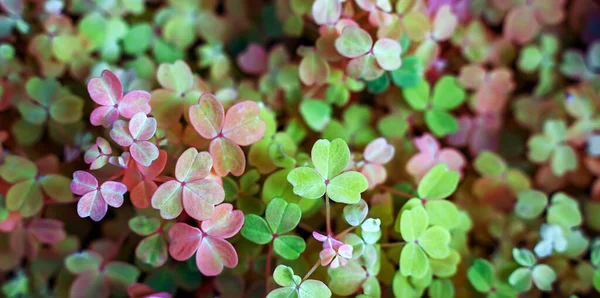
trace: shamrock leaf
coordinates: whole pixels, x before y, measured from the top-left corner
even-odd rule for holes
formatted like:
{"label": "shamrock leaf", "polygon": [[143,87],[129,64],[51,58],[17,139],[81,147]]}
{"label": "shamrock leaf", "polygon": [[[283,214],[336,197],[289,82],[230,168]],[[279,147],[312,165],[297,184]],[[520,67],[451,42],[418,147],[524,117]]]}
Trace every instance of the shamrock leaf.
{"label": "shamrock leaf", "polygon": [[316,280],[302,280],[299,276],[295,275],[293,271],[290,267],[283,265],[279,265],[275,270],[273,274],[275,282],[282,287],[281,287],[270,292],[267,296],[267,298],[273,298],[296,297],[300,298],[321,297],[327,298],[331,297],[331,292],[327,286],[323,282]]}
{"label": "shamrock leaf", "polygon": [[360,199],[360,194],[368,188],[368,183],[366,179],[362,174],[352,171],[342,173],[350,161],[350,152],[346,143],[340,139],[336,139],[331,142],[323,139],[316,142],[313,147],[311,153],[312,160],[315,168],[301,167],[293,169],[287,176],[288,181],[293,185],[295,194],[310,199],[316,199],[321,197],[325,194],[330,198],[336,202],[351,204],[357,203]]}
{"label": "shamrock leaf", "polygon": [[383,165],[389,162],[393,157],[396,149],[383,138],[377,138],[368,144],[363,153],[364,164],[362,165],[361,172],[365,177],[369,184],[369,189],[373,189],[377,185],[382,184],[387,179],[387,172]]}
{"label": "shamrock leaf", "polygon": [[521,249],[513,248],[513,257],[522,267],[517,269],[511,273],[508,279],[509,283],[517,290],[520,292],[524,292],[530,290],[533,282],[537,288],[543,291],[551,291],[551,285],[556,278],[556,275],[551,267],[545,264],[535,264],[536,262],[535,256],[527,249]]}
{"label": "shamrock leaf", "polygon": [[233,210],[233,205],[225,203],[215,207],[214,216],[208,220],[203,221],[198,228],[190,226],[184,223],[177,223],[170,228],[169,233],[169,237],[171,241],[169,248],[169,253],[175,260],[182,261],[189,259],[196,252],[196,264],[201,273],[207,276],[215,276],[221,273],[224,267],[233,268],[238,264],[238,256],[233,246],[224,240],[233,236],[241,229],[244,222],[244,216],[242,212],[238,210]]}
{"label": "shamrock leaf", "polygon": [[105,139],[99,136],[96,140],[95,144],[88,148],[84,155],[84,161],[88,164],[90,164],[90,170],[95,170],[101,168],[109,162],[110,156],[112,153],[112,149],[109,142]]}
{"label": "shamrock leaf", "polygon": [[148,114],[152,110],[149,104],[150,98],[150,93],[140,90],[134,90],[127,93],[123,96],[123,88],[121,82],[117,76],[109,70],[103,70],[101,77],[95,77],[89,80],[87,87],[88,92],[93,101],[100,105],[90,114],[90,122],[94,125],[108,127],[120,118],[119,116],[129,119],[138,113]]}
{"label": "shamrock leaf", "polygon": [[127,188],[123,183],[111,181],[106,181],[99,186],[98,181],[94,176],[84,171],[76,171],[73,175],[73,181],[71,182],[70,189],[74,194],[83,196],[78,200],[77,211],[80,217],[84,218],[89,216],[93,221],[100,221],[106,214],[108,205],[115,208],[119,208],[123,203],[123,195],[127,192]]}
{"label": "shamrock leaf", "polygon": [[419,152],[408,160],[406,167],[407,172],[412,175],[417,182],[421,180],[426,173],[434,166],[441,163],[444,163],[451,169],[461,173],[466,163],[464,156],[457,150],[449,148],[445,148],[441,149],[438,141],[431,134],[425,134],[420,137],[415,138],[414,142]]}
{"label": "shamrock leaf", "polygon": [[155,144],[149,141],[154,135],[156,131],[157,123],[155,118],[147,117],[143,112],[139,112],[134,115],[128,123],[123,120],[118,120],[113,123],[113,126],[110,132],[110,137],[118,144],[124,147],[128,147],[132,158],[137,162],[144,166],[149,166],[153,161],[157,159],[159,155],[159,151]]}
{"label": "shamrock leaf", "polygon": [[207,220],[213,217],[215,213],[215,205],[223,202],[225,195],[223,188],[216,182],[212,180],[206,179],[210,172],[213,162],[209,153],[205,152],[199,152],[194,148],[189,148],[181,154],[176,164],[175,171],[175,180],[168,181],[159,186],[152,197],[151,201],[152,207],[159,210],[162,217],[166,219],[172,219],[178,217],[185,208],[186,213],[197,220]]}
{"label": "shamrock leaf", "polygon": [[567,250],[568,245],[566,237],[565,238],[564,233],[560,226],[548,224],[542,224],[540,231],[541,241],[534,247],[534,251],[537,256],[541,258],[546,257],[551,255],[553,251],[559,252],[563,252]]}
{"label": "shamrock leaf", "polygon": [[145,216],[138,216],[129,220],[129,228],[140,236],[147,236],[139,242],[135,251],[136,257],[141,261],[154,267],[161,267],[166,261],[168,256],[167,251],[167,244],[165,239],[162,234],[161,227],[161,223],[160,219],[154,217],[150,218]]}
{"label": "shamrock leaf", "polygon": [[214,95],[206,93],[200,97],[197,104],[191,106],[189,110],[190,121],[195,130],[204,138],[210,140],[209,151],[214,160],[214,170],[220,176],[225,176],[229,172],[236,176],[240,176],[244,172],[246,163],[245,156],[240,146],[246,146],[252,144],[261,140],[265,133],[266,127],[266,122],[259,118],[260,108],[255,102],[249,101],[245,101],[232,105],[225,115],[222,104],[218,101]]}
{"label": "shamrock leaf", "polygon": [[544,130],[543,134],[536,134],[529,139],[527,144],[529,149],[528,154],[528,158],[535,163],[543,163],[549,161],[553,173],[558,176],[561,176],[568,172],[576,169],[577,165],[577,155],[571,146],[567,142],[567,133],[566,125],[563,121],[555,120],[547,120],[544,124]]}

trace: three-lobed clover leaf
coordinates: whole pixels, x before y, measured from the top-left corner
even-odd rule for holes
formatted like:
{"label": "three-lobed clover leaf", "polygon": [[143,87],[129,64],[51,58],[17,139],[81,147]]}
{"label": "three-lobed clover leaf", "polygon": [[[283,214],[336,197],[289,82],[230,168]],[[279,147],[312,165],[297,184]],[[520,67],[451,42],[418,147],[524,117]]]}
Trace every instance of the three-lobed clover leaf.
{"label": "three-lobed clover leaf", "polygon": [[400,224],[400,232],[403,238],[407,243],[403,248],[400,257],[400,269],[403,276],[413,276],[417,278],[423,277],[430,269],[430,263],[429,258],[434,259],[444,259],[450,255],[450,245],[451,236],[448,230],[440,226],[433,226],[429,227],[429,217],[426,210],[421,206],[417,206],[409,210],[405,210],[401,215]]}
{"label": "three-lobed clover leaf", "polygon": [[428,133],[414,139],[414,143],[419,152],[410,158],[406,164],[406,169],[408,173],[412,175],[415,181],[419,182],[428,171],[434,166],[440,163],[444,163],[451,169],[461,173],[466,164],[465,157],[458,150],[451,148],[440,148],[440,144],[432,135]]}
{"label": "three-lobed clover leaf", "polygon": [[265,219],[255,214],[246,214],[244,225],[241,231],[242,236],[254,243],[261,244],[266,244],[273,241],[273,250],[284,259],[292,260],[297,259],[307,246],[301,237],[294,235],[285,235],[296,228],[300,221],[302,214],[301,208],[296,204],[287,202],[281,198],[273,198],[268,204],[265,213]]}
{"label": "three-lobed clover leaf", "polygon": [[104,70],[100,77],[95,77],[89,80],[87,87],[88,92],[93,101],[100,105],[90,114],[90,122],[94,125],[108,127],[118,120],[120,116],[129,119],[138,113],[149,114],[151,110],[149,103],[150,99],[150,93],[142,90],[134,90],[123,95],[123,87],[120,80],[114,73],[109,70]]}
{"label": "three-lobed clover leaf", "polygon": [[201,273],[207,276],[215,276],[221,273],[224,267],[233,268],[238,264],[238,256],[233,246],[225,240],[233,236],[238,233],[244,223],[244,216],[242,212],[238,210],[233,210],[233,205],[225,203],[220,205],[215,208],[214,215],[208,220],[202,221],[199,228],[193,227],[181,222],[173,225],[169,231],[169,237],[171,241],[169,247],[169,252],[172,257],[179,261],[184,261],[192,257],[195,252],[196,255],[196,264]]}
{"label": "three-lobed clover leaf", "polygon": [[8,211],[18,211],[22,217],[30,217],[38,213],[42,208],[44,204],[43,200],[46,195],[57,202],[72,202],[73,196],[69,189],[70,179],[61,175],[46,172],[45,170],[26,158],[14,155],[7,155],[0,167],[0,177],[11,185],[6,194],[5,200]]}
{"label": "three-lobed clover leaf", "polygon": [[549,162],[553,173],[558,176],[562,176],[568,172],[575,170],[577,168],[578,160],[577,156],[574,150],[568,143],[567,128],[564,121],[556,120],[545,120],[543,128],[543,134],[537,134],[532,136],[528,141],[528,157],[532,162],[540,164],[541,163]]}
{"label": "three-lobed clover leaf", "polygon": [[512,287],[498,280],[494,266],[488,261],[484,259],[476,259],[467,271],[467,276],[470,283],[475,289],[478,292],[488,294],[488,297],[516,297],[516,292]]}
{"label": "three-lobed clover leaf", "polygon": [[534,251],[537,256],[541,258],[549,256],[555,251],[561,253],[566,251],[568,247],[568,243],[563,231],[561,227],[557,225],[549,224],[542,224],[540,229],[540,233],[541,241],[536,244]]}
{"label": "three-lobed clover leaf", "polygon": [[361,193],[368,189],[368,181],[361,173],[354,171],[343,172],[350,161],[350,151],[347,144],[341,139],[336,139],[331,142],[327,140],[321,139],[314,143],[311,153],[311,157],[314,167],[299,167],[294,169],[288,174],[287,179],[293,186],[294,193],[308,199],[319,199],[325,194],[335,202],[351,204],[357,203],[361,197]]}
{"label": "three-lobed clover leaf", "polygon": [[87,172],[83,171],[76,171],[73,175],[73,179],[69,187],[73,193],[81,196],[77,205],[77,212],[81,218],[89,217],[95,221],[100,221],[106,214],[109,205],[115,208],[119,208],[123,203],[123,195],[127,192],[127,188],[123,183],[112,181],[107,181],[99,185],[98,181],[94,176]]}
{"label": "three-lobed clover leaf", "polygon": [[148,117],[142,112],[138,112],[127,122],[123,120],[118,120],[114,122],[110,134],[111,139],[121,146],[128,147],[132,158],[137,162],[144,166],[150,166],[151,163],[159,157],[159,150],[155,144],[149,141],[153,137],[156,132],[157,125],[156,118]]}
{"label": "three-lobed clover leaf", "polygon": [[223,188],[216,182],[207,178],[213,165],[213,160],[208,152],[199,152],[194,148],[189,148],[181,154],[176,164],[175,171],[175,180],[171,180],[161,184],[152,196],[151,203],[152,207],[159,210],[162,217],[166,219],[173,219],[180,215],[184,209],[188,215],[197,220],[207,220],[213,217],[215,213],[215,205],[223,202],[225,195]]}
{"label": "three-lobed clover leaf", "polygon": [[513,257],[517,263],[524,267],[521,267],[512,272],[508,278],[508,282],[519,292],[525,292],[530,290],[533,282],[538,289],[542,291],[552,291],[552,284],[556,279],[556,275],[552,267],[545,264],[536,264],[536,259],[532,252],[526,249],[513,248],[512,253]]}
{"label": "three-lobed clover leaf", "polygon": [[168,249],[166,240],[162,233],[161,219],[153,217],[148,217],[140,215],[129,220],[128,224],[130,229],[140,236],[146,237],[139,242],[135,250],[135,256],[141,261],[154,267],[160,267],[168,260]]}
{"label": "three-lobed clover leaf", "polygon": [[[146,167],[138,163],[131,165],[124,160],[123,164],[126,165],[125,174],[123,178],[123,183],[127,186],[130,191],[130,199],[134,207],[139,208],[147,208],[151,206],[151,201],[154,194],[158,188],[157,182],[161,181],[160,173],[164,170],[167,162],[167,153],[163,150],[159,150],[159,155],[157,159],[153,161],[151,165]],[[111,164],[115,164],[115,162],[111,160]]]}
{"label": "three-lobed clover leaf", "polygon": [[97,137],[95,144],[90,147],[86,151],[84,155],[84,161],[88,164],[90,164],[90,170],[95,170],[101,168],[108,163],[112,153],[112,149],[110,143],[105,139],[101,137]]}
{"label": "three-lobed clover leaf", "polygon": [[270,292],[266,297],[269,298],[287,298],[291,297],[302,298],[318,297],[329,298],[332,294],[328,287],[322,281],[307,279],[309,280],[303,280],[293,272],[292,268],[284,265],[280,265],[274,270],[273,277],[276,283],[281,286],[281,287]]}
{"label": "three-lobed clover leaf", "polygon": [[435,136],[441,137],[458,132],[458,122],[450,112],[460,106],[464,101],[466,97],[464,89],[460,86],[455,78],[451,76],[445,75],[440,78],[434,87],[433,94],[430,98],[430,84],[425,80],[423,80],[413,87],[403,89],[402,92],[404,98],[411,108],[417,111],[425,113],[425,121],[428,127]]}
{"label": "three-lobed clover leaf", "polygon": [[259,117],[260,112],[260,108],[257,103],[250,101],[244,101],[231,106],[225,115],[224,109],[220,101],[213,94],[205,93],[199,99],[197,104],[193,105],[189,108],[189,115],[190,121],[195,130],[204,138],[210,140],[209,150],[214,162],[214,171],[220,176],[226,176],[230,171],[234,176],[239,176],[244,173],[246,162],[246,158],[240,146],[246,146],[260,141],[264,136],[266,129],[266,122]]}
{"label": "three-lobed clover leaf", "polygon": [[387,172],[384,166],[387,163],[392,159],[395,153],[395,149],[393,145],[389,144],[384,138],[377,138],[369,143],[365,148],[363,155],[363,163],[361,168],[361,172],[367,180],[369,185],[369,189],[372,189],[376,186],[385,182],[387,176]]}
{"label": "three-lobed clover leaf", "polygon": [[33,100],[22,100],[16,103],[16,107],[25,121],[35,125],[41,125],[47,122],[49,118],[59,124],[71,124],[76,122],[82,118],[84,102],[77,96],[70,93],[67,89],[63,88],[57,80],[53,79],[42,79],[38,77],[32,77],[26,82],[25,86],[26,94]]}

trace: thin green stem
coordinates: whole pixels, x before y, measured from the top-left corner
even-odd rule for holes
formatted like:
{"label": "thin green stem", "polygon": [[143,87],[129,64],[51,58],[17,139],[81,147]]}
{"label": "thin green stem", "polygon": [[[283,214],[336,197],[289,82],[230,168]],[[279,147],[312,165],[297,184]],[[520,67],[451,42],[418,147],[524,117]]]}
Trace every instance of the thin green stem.
{"label": "thin green stem", "polygon": [[332,233],[331,224],[330,205],[330,201],[327,194],[325,194],[326,200],[326,230],[328,235],[331,235]]}
{"label": "thin green stem", "polygon": [[354,226],[350,227],[346,229],[334,237],[337,238],[338,238],[338,239],[346,234],[350,232],[356,228],[357,227]]}
{"label": "thin green stem", "polygon": [[381,249],[382,248],[393,247],[403,245],[407,243],[405,242],[401,241],[403,242],[387,243],[380,244]]}
{"label": "thin green stem", "polygon": [[318,267],[320,264],[320,259],[317,259],[316,263],[313,266],[307,274],[303,277],[302,282],[303,282],[310,277]]}
{"label": "thin green stem", "polygon": [[400,191],[395,188],[389,186],[383,185],[379,185],[378,187],[383,190],[387,191],[393,194],[407,198],[413,198],[416,197],[408,193]]}
{"label": "thin green stem", "polygon": [[271,263],[273,248],[273,242],[271,241],[269,245],[266,263],[265,274],[265,279],[266,277],[265,284],[265,296],[267,296],[269,292],[269,281],[271,273]]}

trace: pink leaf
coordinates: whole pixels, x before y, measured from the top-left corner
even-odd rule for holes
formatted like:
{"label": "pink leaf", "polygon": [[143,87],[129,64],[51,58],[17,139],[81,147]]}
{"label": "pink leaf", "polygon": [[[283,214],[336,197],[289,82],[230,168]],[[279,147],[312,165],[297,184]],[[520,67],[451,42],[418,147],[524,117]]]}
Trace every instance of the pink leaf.
{"label": "pink leaf", "polygon": [[50,219],[35,219],[28,225],[27,229],[37,240],[39,243],[50,244],[54,244],[60,242],[66,238],[66,233],[64,229],[64,224],[62,221]]}
{"label": "pink leaf", "polygon": [[443,5],[437,12],[435,18],[433,22],[433,32],[434,38],[438,41],[442,41],[446,40],[451,37],[458,23],[458,19],[456,15],[451,11],[450,5]]}
{"label": "pink leaf", "polygon": [[84,195],[79,199],[77,207],[77,211],[79,216],[83,218],[88,217],[95,221],[100,221],[106,214],[108,207],[106,203],[102,198],[98,191],[93,191]]}
{"label": "pink leaf", "polygon": [[172,180],[164,183],[160,185],[152,197],[151,202],[153,208],[160,210],[161,217],[165,219],[171,219],[175,218],[180,215],[183,210],[182,199],[182,188],[180,182]]}
{"label": "pink leaf", "polygon": [[150,166],[152,162],[157,159],[159,155],[159,151],[157,147],[152,143],[148,141],[137,141],[130,146],[130,150],[131,156],[134,160],[144,166]]}
{"label": "pink leaf", "polygon": [[318,241],[323,242],[327,241],[328,237],[317,232],[313,232],[312,234],[314,238]]}
{"label": "pink leaf", "polygon": [[109,134],[112,140],[121,146],[126,147],[130,146],[134,141],[133,137],[131,135],[127,126],[127,121],[122,120],[115,121],[111,130]]}
{"label": "pink leaf", "polygon": [[485,78],[486,73],[485,69],[481,66],[477,64],[471,64],[461,68],[459,77],[458,79],[461,84],[467,88],[472,89],[478,89],[483,82]]}
{"label": "pink leaf", "polygon": [[373,189],[376,186],[386,181],[387,176],[387,172],[385,168],[379,164],[366,163],[361,170],[361,172],[367,180],[369,185],[369,189]]}
{"label": "pink leaf", "polygon": [[90,123],[95,126],[102,126],[107,128],[116,121],[118,120],[119,114],[118,110],[112,106],[101,106],[94,109],[90,115]]}
{"label": "pink leaf", "polygon": [[533,8],[523,5],[512,9],[506,16],[503,31],[504,37],[519,44],[523,44],[528,42],[535,38],[540,29],[540,25],[537,21],[535,17]]}
{"label": "pink leaf", "polygon": [[102,274],[98,271],[87,271],[77,276],[77,277],[70,286],[69,297],[74,298],[108,298],[110,291],[108,286]]}
{"label": "pink leaf", "polygon": [[392,145],[388,144],[385,138],[377,138],[368,144],[364,151],[364,159],[370,163],[384,164],[390,161],[393,157],[396,149]]}
{"label": "pink leaf", "polygon": [[217,138],[210,143],[209,150],[210,153],[213,158],[213,168],[216,174],[222,177],[226,176],[229,171],[235,176],[239,176],[244,173],[246,161],[244,153],[239,146],[228,139],[224,138]]}
{"label": "pink leaf", "polygon": [[121,100],[118,105],[119,112],[123,117],[127,118],[131,118],[137,113],[150,114],[151,110],[149,103],[151,96],[148,92],[140,90],[134,90],[127,93]]}
{"label": "pink leaf", "polygon": [[214,216],[215,212],[215,208],[214,205],[221,203],[224,199],[225,196],[223,188],[217,183],[210,180],[204,179],[186,183],[183,189],[183,206],[187,214],[197,220],[207,220]]}
{"label": "pink leaf", "polygon": [[233,236],[239,232],[244,222],[244,214],[238,210],[233,210],[233,205],[226,203],[216,206],[214,216],[208,220],[202,222],[201,225],[202,231],[212,237],[216,237],[225,239]]}
{"label": "pink leaf", "polygon": [[426,174],[428,170],[436,164],[436,163],[432,156],[424,153],[419,153],[410,158],[406,165],[406,171],[418,182]]}
{"label": "pink leaf", "polygon": [[144,177],[152,179],[156,178],[164,169],[166,165],[167,159],[167,154],[165,150],[159,150],[159,154],[157,159],[153,161],[151,165],[147,167],[137,163],[137,167],[139,171]]}
{"label": "pink leaf", "polygon": [[212,139],[218,136],[223,126],[224,116],[224,110],[222,104],[218,101],[214,95],[207,93],[203,93],[199,99],[198,104],[191,106],[189,110],[189,116],[191,123],[195,129],[203,138]]}
{"label": "pink leaf", "polygon": [[266,128],[266,124],[263,120],[259,118],[260,112],[260,107],[255,102],[249,101],[243,101],[229,108],[225,117],[222,132],[223,136],[242,146],[247,146],[260,140],[264,135]]}
{"label": "pink leaf", "polygon": [[118,103],[122,96],[122,86],[119,79],[115,74],[108,70],[104,70],[102,73],[100,78],[96,77],[92,78],[88,83],[87,88],[91,98],[97,103],[104,106],[111,106]]}
{"label": "pink leaf", "polygon": [[154,194],[158,188],[155,182],[151,180],[144,179],[133,188],[130,192],[130,199],[133,205],[137,208],[144,209],[150,207],[151,198]]}
{"label": "pink leaf", "polygon": [[342,7],[341,0],[315,0],[312,7],[312,15],[316,23],[320,25],[328,25],[336,23],[339,19],[342,11]]}
{"label": "pink leaf", "polygon": [[209,153],[204,151],[199,153],[195,148],[189,148],[180,156],[176,164],[175,173],[176,178],[181,182],[189,182],[194,181],[205,178],[210,172],[212,165],[212,158]]}
{"label": "pink leaf", "polygon": [[380,67],[385,70],[392,71],[398,69],[401,65],[401,58],[400,58],[402,51],[401,45],[398,41],[388,38],[380,38],[374,45],[372,50],[376,60]]}
{"label": "pink leaf", "polygon": [[131,119],[129,123],[129,132],[134,139],[137,140],[147,141],[154,135],[156,131],[157,123],[155,119],[151,117],[147,117],[144,113],[140,112],[134,115]]}
{"label": "pink leaf", "polygon": [[127,187],[123,183],[111,181],[107,181],[102,184],[100,191],[105,202],[112,207],[119,208],[123,203],[123,196],[127,191]]}
{"label": "pink leaf", "polygon": [[439,150],[440,149],[438,141],[430,134],[427,133],[420,137],[414,139],[415,146],[419,149],[420,152],[432,156],[436,154]]}
{"label": "pink leaf", "polygon": [[207,276],[215,276],[221,273],[224,267],[233,268],[238,264],[238,256],[233,246],[228,242],[219,238],[205,237],[201,243],[196,254],[196,263],[201,273]]}
{"label": "pink leaf", "polygon": [[88,172],[82,171],[76,171],[73,175],[73,179],[70,185],[70,188],[73,193],[77,195],[85,195],[85,194],[98,189],[98,182],[96,178]]}
{"label": "pink leaf", "polygon": [[[170,255],[176,260],[180,261],[184,261],[190,258],[196,251],[200,243],[203,239],[201,230],[184,223],[175,223],[169,231],[169,236],[170,240],[169,251]],[[208,256],[201,256],[204,257],[210,257]]]}
{"label": "pink leaf", "polygon": [[240,68],[245,72],[249,74],[258,75],[264,73],[267,69],[268,58],[267,54],[265,50],[262,46],[255,44],[250,44],[245,51],[240,54],[237,58],[237,62]]}
{"label": "pink leaf", "polygon": [[449,149],[447,148],[440,151],[438,159],[441,162],[445,162],[449,169],[458,171],[462,176],[462,170],[466,163],[465,159],[462,154],[458,151],[454,149]]}

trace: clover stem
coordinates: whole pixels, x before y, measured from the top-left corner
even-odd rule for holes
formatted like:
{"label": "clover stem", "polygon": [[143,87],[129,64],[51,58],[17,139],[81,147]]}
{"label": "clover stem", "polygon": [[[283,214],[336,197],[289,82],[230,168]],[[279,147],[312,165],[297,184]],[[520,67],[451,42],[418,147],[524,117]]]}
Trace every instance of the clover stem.
{"label": "clover stem", "polygon": [[317,259],[316,263],[313,266],[307,274],[303,277],[302,282],[303,282],[310,277],[310,276],[318,267],[320,263],[320,259]]}
{"label": "clover stem", "polygon": [[378,187],[393,194],[407,198],[411,198],[416,197],[408,193],[395,189],[395,188],[384,185],[379,185]]}
{"label": "clover stem", "polygon": [[390,243],[386,243],[380,244],[381,249],[382,248],[389,247],[399,246],[407,243],[403,241],[401,242]]}
{"label": "clover stem", "polygon": [[271,241],[269,245],[269,246],[266,263],[265,274],[266,281],[265,282],[265,297],[269,292],[269,280],[271,273],[271,263],[273,248],[273,241]]}
{"label": "clover stem", "polygon": [[325,194],[326,200],[326,231],[328,235],[330,235],[332,234],[331,223],[330,206],[330,202],[329,198],[327,194]]}
{"label": "clover stem", "polygon": [[346,234],[350,232],[356,228],[357,227],[354,226],[350,227],[346,229],[334,237],[337,239],[338,239]]}
{"label": "clover stem", "polygon": [[116,243],[114,245],[107,255],[103,262],[100,268],[104,268],[104,266],[117,256],[121,250],[121,248],[123,244],[129,233],[129,229],[128,231],[123,232]]}

